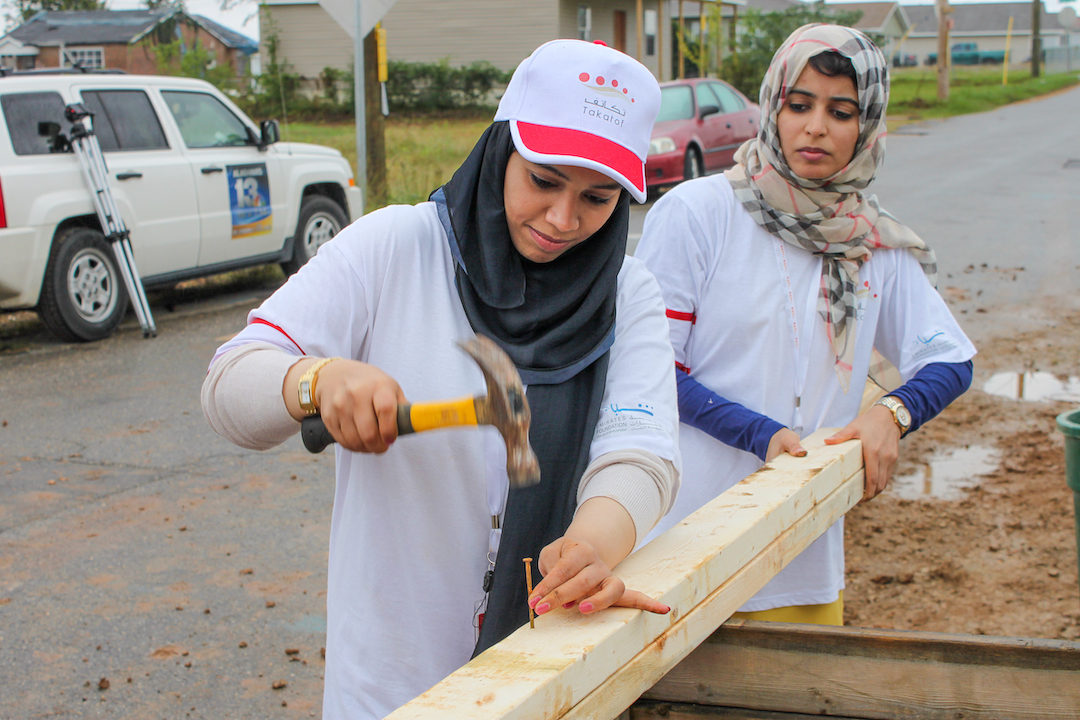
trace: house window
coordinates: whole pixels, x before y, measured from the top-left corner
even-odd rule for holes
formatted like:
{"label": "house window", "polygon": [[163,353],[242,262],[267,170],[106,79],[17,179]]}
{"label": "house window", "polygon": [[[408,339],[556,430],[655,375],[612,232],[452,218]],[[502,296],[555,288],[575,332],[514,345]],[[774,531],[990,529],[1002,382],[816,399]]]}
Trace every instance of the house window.
{"label": "house window", "polygon": [[77,67],[95,69],[99,69],[104,67],[104,53],[103,48],[64,48],[64,67]]}
{"label": "house window", "polygon": [[592,26],[591,7],[578,6],[578,40],[591,41]]}
{"label": "house window", "polygon": [[646,10],[644,14],[645,16],[643,24],[645,32],[645,55],[656,55],[656,10]]}

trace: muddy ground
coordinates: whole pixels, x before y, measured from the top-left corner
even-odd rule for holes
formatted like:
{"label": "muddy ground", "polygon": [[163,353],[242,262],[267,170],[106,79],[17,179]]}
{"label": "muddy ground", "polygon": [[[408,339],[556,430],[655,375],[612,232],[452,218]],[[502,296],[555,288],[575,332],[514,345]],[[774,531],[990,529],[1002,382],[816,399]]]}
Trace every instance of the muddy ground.
{"label": "muddy ground", "polygon": [[[1066,383],[1080,374],[1080,311],[1049,312],[1019,333],[998,326],[985,314],[960,318],[979,349],[972,388],[934,420],[902,441],[898,477],[914,475],[921,480],[928,463],[957,449],[972,448],[968,462],[977,473],[973,458],[989,458],[989,470],[979,477],[970,472],[963,482],[979,483],[968,489],[955,488],[955,500],[925,495],[916,499],[892,485],[882,496],[849,512],[846,522],[847,574],[845,625],[1038,638],[1080,639],[1080,608],[1072,494],[1065,482],[1064,440],[1054,421],[1058,414],[1080,407],[1080,401],[1028,401],[1009,399],[982,391],[986,381],[999,372],[1041,371],[1051,373]],[[929,481],[915,482],[916,487],[931,485]]]}

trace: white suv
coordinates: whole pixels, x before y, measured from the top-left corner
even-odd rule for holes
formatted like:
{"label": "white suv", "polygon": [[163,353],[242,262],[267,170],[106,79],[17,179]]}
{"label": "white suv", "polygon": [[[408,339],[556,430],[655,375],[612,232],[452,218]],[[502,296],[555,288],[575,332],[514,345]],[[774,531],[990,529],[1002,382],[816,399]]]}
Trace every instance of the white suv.
{"label": "white suv", "polygon": [[204,81],[185,78],[96,73],[62,74],[26,74],[0,77],[0,309],[35,308],[46,326],[63,341],[89,341],[107,337],[121,321],[128,303],[127,292],[101,228],[77,157],[63,146],[72,126],[63,115],[66,104],[81,103],[94,113],[92,125],[104,153],[113,194],[128,229],[137,267],[147,288],[258,264],[279,262],[287,272],[294,272],[361,210],[361,197],[349,165],[337,150],[317,145],[279,142],[276,120],[256,125],[222,93]]}

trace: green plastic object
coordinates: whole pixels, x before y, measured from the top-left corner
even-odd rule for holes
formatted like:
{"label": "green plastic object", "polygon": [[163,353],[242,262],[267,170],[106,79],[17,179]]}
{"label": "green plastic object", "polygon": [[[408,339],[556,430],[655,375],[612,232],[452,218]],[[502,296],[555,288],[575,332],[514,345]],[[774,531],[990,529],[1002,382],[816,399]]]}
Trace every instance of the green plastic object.
{"label": "green plastic object", "polygon": [[1076,535],[1078,551],[1078,569],[1080,569],[1080,409],[1063,413],[1056,418],[1058,428],[1064,437],[1066,468],[1066,483],[1073,492],[1074,504],[1074,524]]}

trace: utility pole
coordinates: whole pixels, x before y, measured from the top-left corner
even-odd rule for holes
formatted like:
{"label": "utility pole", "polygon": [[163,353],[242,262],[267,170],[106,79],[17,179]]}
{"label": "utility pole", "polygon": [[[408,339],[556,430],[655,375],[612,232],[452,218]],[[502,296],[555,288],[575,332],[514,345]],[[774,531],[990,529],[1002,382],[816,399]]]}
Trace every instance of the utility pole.
{"label": "utility pole", "polygon": [[1032,41],[1031,50],[1032,54],[1031,75],[1035,79],[1040,76],[1041,53],[1042,49],[1041,36],[1041,0],[1033,0],[1032,5]]}
{"label": "utility pole", "polygon": [[367,198],[371,207],[381,207],[387,204],[387,178],[384,116],[382,115],[379,69],[378,44],[378,27],[372,29],[364,39],[364,83],[365,87],[364,100],[366,127],[366,162]]}
{"label": "utility pole", "polygon": [[946,102],[949,98],[950,85],[949,78],[951,59],[949,47],[949,26],[950,22],[949,14],[953,11],[946,0],[935,0],[938,29],[937,74],[937,97],[940,102]]}

